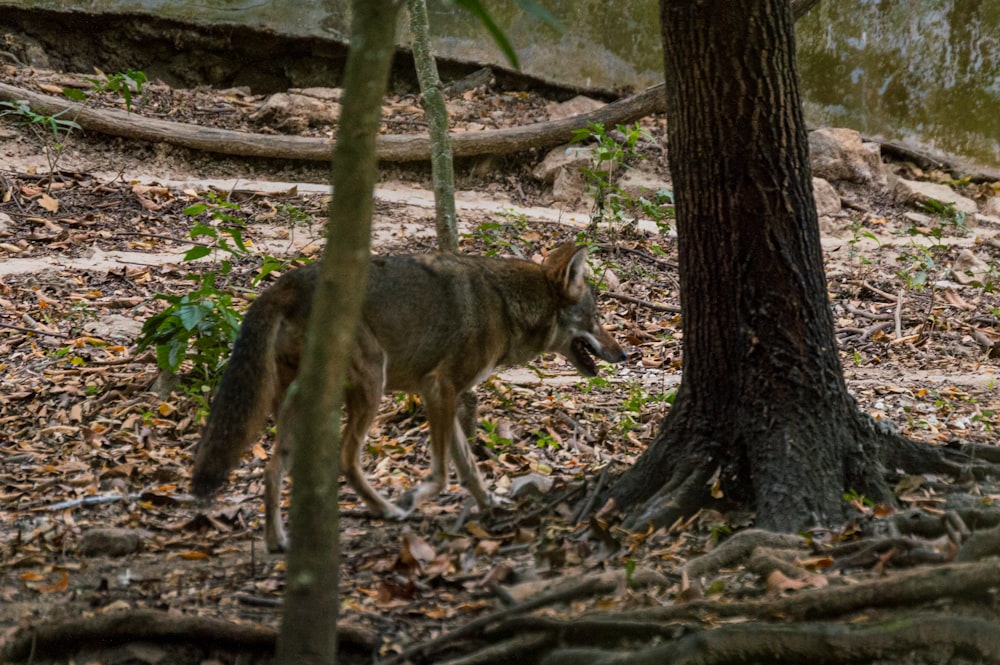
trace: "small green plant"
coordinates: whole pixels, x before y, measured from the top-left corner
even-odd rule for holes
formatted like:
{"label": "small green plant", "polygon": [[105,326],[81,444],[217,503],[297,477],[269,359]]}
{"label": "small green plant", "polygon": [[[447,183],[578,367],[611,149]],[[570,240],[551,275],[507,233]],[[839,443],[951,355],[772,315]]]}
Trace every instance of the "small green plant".
{"label": "small green plant", "polygon": [[[31,127],[39,139],[46,143],[45,153],[50,174],[54,174],[65,147],[64,142],[71,132],[82,128],[75,120],[62,117],[71,110],[67,109],[55,114],[47,115],[34,111],[27,100],[0,101],[0,117],[5,116],[10,117]],[[92,84],[91,91],[83,91],[72,88],[63,88],[63,94],[72,99],[86,102],[94,92],[107,91],[117,92],[125,98],[127,109],[131,109],[132,93],[141,91],[146,78],[142,71],[130,70],[125,73],[120,73],[109,76],[103,75],[102,79],[88,79]],[[51,131],[51,139],[47,136]]]}
{"label": "small green plant", "polygon": [[626,585],[630,588],[634,587],[634,575],[637,565],[636,560],[630,557],[624,559],[624,564],[626,576]]}
{"label": "small green plant", "polygon": [[643,408],[648,400],[649,396],[638,382],[632,382],[629,387],[629,396],[622,404],[622,409],[634,413],[641,413]]}
{"label": "small green plant", "polygon": [[615,426],[615,431],[621,435],[625,435],[636,428],[639,424],[637,420],[632,416],[630,412],[622,412]]}
{"label": "small green plant", "polygon": [[232,259],[248,256],[249,252],[242,235],[243,222],[230,213],[237,205],[223,200],[213,194],[207,203],[191,205],[183,213],[193,217],[207,214],[213,224],[196,221],[188,234],[191,239],[200,241],[185,252],[183,261],[190,262],[216,254],[222,255],[219,268],[201,273],[189,273],[187,278],[196,283],[195,289],[182,295],[158,294],[154,297],[168,303],[164,310],[145,321],[138,343],[140,349],[155,347],[158,366],[165,371],[177,373],[185,362],[189,362],[189,370],[182,385],[195,395],[207,394],[218,380],[228,358],[230,347],[237,337],[241,316],[233,306],[231,294],[217,288],[217,279],[232,272]]}
{"label": "small green plant", "polygon": [[528,220],[524,214],[510,211],[498,214],[505,222],[485,222],[479,225],[470,233],[464,236],[483,242],[486,246],[485,255],[494,256],[503,253],[509,253],[521,258],[525,258],[525,253],[521,247],[526,244],[522,237],[529,227]]}
{"label": "small green plant", "polygon": [[121,72],[109,75],[100,72],[98,77],[89,77],[85,79],[92,84],[88,90],[81,90],[77,88],[63,88],[63,94],[71,99],[85,103],[95,94],[105,92],[117,93],[124,99],[127,111],[131,113],[133,94],[142,94],[144,84],[148,81],[143,71],[129,69],[125,72]]}
{"label": "small green plant", "polygon": [[937,216],[941,220],[941,225],[932,230],[932,235],[940,239],[941,227],[951,227],[960,235],[964,235],[969,231],[965,224],[967,214],[963,211],[957,210],[953,202],[945,203],[931,198],[917,204],[919,207],[927,212]]}
{"label": "small green plant", "polygon": [[0,117],[9,117],[21,123],[38,127],[45,131],[51,131],[54,139],[58,139],[60,133],[67,133],[75,129],[80,129],[80,125],[73,121],[62,117],[69,109],[64,110],[54,115],[41,114],[34,111],[27,100],[0,101]]}
{"label": "small green plant", "polygon": [[921,290],[926,286],[929,276],[937,265],[931,249],[911,242],[910,247],[913,251],[903,250],[895,260],[901,264],[895,273],[899,277],[905,282],[910,289]]}
{"label": "small green plant", "polygon": [[857,506],[863,506],[871,508],[875,506],[874,502],[853,489],[850,489],[843,494],[844,500]]}
{"label": "small green plant", "polygon": [[585,393],[590,393],[596,390],[606,389],[610,384],[609,380],[601,376],[595,376],[593,377],[589,377],[581,387],[581,391]]}
{"label": "small green plant", "polygon": [[976,413],[972,417],[972,421],[980,423],[987,432],[992,432],[994,427],[994,420],[993,420],[995,413],[993,410],[985,409]]}
{"label": "small green plant", "polygon": [[643,138],[652,139],[637,123],[633,126],[617,125],[614,132],[607,131],[602,123],[588,123],[588,127],[574,131],[572,142],[594,141],[595,147],[591,167],[582,170],[587,183],[587,191],[595,199],[595,209],[591,216],[591,230],[606,221],[611,223],[614,230],[635,227],[641,214],[653,220],[662,231],[666,230],[666,220],[673,218],[673,193],[665,189],[658,191],[649,198],[633,196],[616,185],[622,171],[628,168],[628,162],[644,158],[637,150],[638,141]]}
{"label": "small green plant", "polygon": [[732,535],[732,527],[726,523],[720,522],[712,522],[709,527],[709,536],[710,540],[713,544],[717,544],[726,538]]}
{"label": "small green plant", "polygon": [[880,241],[874,233],[867,229],[859,222],[855,222],[850,228],[852,233],[852,237],[848,242],[849,247],[848,252],[848,258],[851,259],[857,258],[860,265],[868,265],[871,263],[869,259],[861,255],[857,250],[856,246],[862,238],[868,238],[875,241],[877,246],[881,246]]}
{"label": "small green plant", "polygon": [[[47,115],[35,112],[27,100],[0,102],[0,116],[10,117],[23,124],[27,125],[46,146],[44,151],[48,165],[50,174],[55,173],[57,165],[64,149],[64,140],[74,129],[80,129],[80,125],[72,120],[62,117],[68,109],[52,115]],[[47,135],[51,132],[51,138]]]}
{"label": "small green plant", "polygon": [[547,448],[557,450],[561,448],[560,444],[552,434],[546,431],[539,430],[535,430],[531,433],[536,436],[536,446],[539,448]]}
{"label": "small green plant", "polygon": [[499,424],[495,421],[487,419],[482,419],[482,426],[486,436],[486,446],[491,449],[496,450],[504,450],[510,447],[514,442],[510,439],[499,434]]}

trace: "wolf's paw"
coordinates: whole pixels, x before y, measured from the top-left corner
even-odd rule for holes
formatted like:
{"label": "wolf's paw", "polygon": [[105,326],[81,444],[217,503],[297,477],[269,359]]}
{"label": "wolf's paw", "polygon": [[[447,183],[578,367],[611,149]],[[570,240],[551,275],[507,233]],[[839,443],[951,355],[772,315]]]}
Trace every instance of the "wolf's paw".
{"label": "wolf's paw", "polygon": [[277,554],[287,552],[288,548],[288,540],[284,533],[283,533],[275,537],[269,535],[265,538],[268,551],[273,554]]}
{"label": "wolf's paw", "polygon": [[488,492],[487,497],[488,502],[487,506],[489,509],[500,508],[505,508],[515,504],[514,500],[504,496]]}
{"label": "wolf's paw", "polygon": [[406,492],[396,503],[396,505],[388,504],[383,508],[382,513],[383,518],[394,521],[404,521],[412,514],[415,508],[413,501],[412,492]]}

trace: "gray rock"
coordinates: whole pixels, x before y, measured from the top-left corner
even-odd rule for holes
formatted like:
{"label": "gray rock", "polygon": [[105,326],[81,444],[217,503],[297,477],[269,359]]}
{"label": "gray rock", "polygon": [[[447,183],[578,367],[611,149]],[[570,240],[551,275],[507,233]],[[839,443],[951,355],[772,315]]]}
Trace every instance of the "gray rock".
{"label": "gray rock", "polygon": [[552,120],[565,118],[592,112],[605,106],[604,102],[596,100],[580,95],[564,102],[550,104],[547,108],[549,118]]}
{"label": "gray rock", "polygon": [[947,185],[936,183],[909,180],[898,178],[895,183],[892,192],[894,199],[899,203],[911,205],[926,202],[932,199],[944,204],[953,204],[955,210],[974,215],[978,210],[976,203],[972,200],[957,193]]}
{"label": "gray rock", "polygon": [[549,183],[554,181],[560,170],[571,169],[577,172],[581,168],[590,166],[593,162],[595,155],[594,147],[574,144],[565,144],[551,150],[542,161],[533,169],[533,176],[536,180]]}
{"label": "gray rock", "polygon": [[537,473],[530,473],[513,479],[510,488],[510,497],[517,498],[526,495],[539,495],[547,493],[553,487],[553,481],[550,477]]}
{"label": "gray rock", "polygon": [[878,144],[864,144],[859,132],[843,128],[822,128],[809,133],[810,161],[813,175],[831,181],[847,181],[882,188],[886,188],[886,178],[882,164]]}
{"label": "gray rock", "polygon": [[333,122],[339,118],[340,106],[337,102],[325,100],[303,94],[285,93],[275,93],[268,98],[257,111],[250,115],[252,119],[272,123],[277,129],[294,130],[299,130],[307,127],[324,125]]}
{"label": "gray rock", "polygon": [[130,342],[140,335],[142,328],[142,323],[133,319],[117,314],[109,314],[95,321],[89,321],[83,325],[83,330],[93,336],[104,340],[116,342]]}
{"label": "gray rock", "polygon": [[984,202],[982,209],[982,214],[987,216],[996,217],[1000,217],[1000,195],[996,196],[992,196]]}
{"label": "gray rock", "polygon": [[85,556],[108,556],[115,557],[122,556],[136,552],[141,547],[142,538],[140,530],[117,528],[92,528],[82,534],[78,548],[80,553]]}
{"label": "gray rock", "polygon": [[584,203],[585,195],[585,183],[583,174],[577,169],[567,168],[560,168],[557,172],[552,185],[552,197],[554,201],[558,202],[571,204],[575,207],[579,206]]}
{"label": "gray rock", "polygon": [[343,91],[342,88],[316,87],[299,89],[292,89],[288,92],[294,93],[298,93],[307,97],[310,97],[329,102],[340,102]]}
{"label": "gray rock", "polygon": [[966,285],[976,282],[984,285],[990,273],[990,266],[984,261],[978,257],[970,250],[966,249],[960,253],[952,267],[952,277],[960,284]]}
{"label": "gray rock", "polygon": [[633,197],[644,197],[649,198],[659,191],[672,189],[671,183],[650,173],[637,169],[629,169],[618,179],[617,186],[624,192]]}
{"label": "gray rock", "polygon": [[903,217],[910,222],[919,226],[929,226],[933,221],[932,216],[922,213],[909,211],[903,214]]}
{"label": "gray rock", "polygon": [[812,178],[815,202],[818,216],[829,216],[840,212],[842,208],[840,195],[832,185],[825,179],[816,177]]}

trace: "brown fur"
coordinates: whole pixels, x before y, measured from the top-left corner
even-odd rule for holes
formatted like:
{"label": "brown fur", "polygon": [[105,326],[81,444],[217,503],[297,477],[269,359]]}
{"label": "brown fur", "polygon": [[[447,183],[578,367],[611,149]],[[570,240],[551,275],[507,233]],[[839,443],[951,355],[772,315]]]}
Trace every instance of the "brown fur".
{"label": "brown fur", "polygon": [[[341,467],[347,480],[375,515],[402,520],[426,499],[439,493],[446,482],[449,449],[463,482],[483,510],[494,504],[471,457],[459,417],[459,398],[499,366],[525,363],[544,352],[557,352],[567,357],[581,373],[592,376],[596,368],[583,346],[610,362],[620,362],[626,356],[614,339],[596,323],[594,295],[585,280],[585,251],[568,243],[553,251],[541,265],[527,261],[444,254],[385,257],[374,257],[345,396],[346,423],[341,446]],[[287,273],[259,297],[248,310],[195,457],[191,488],[198,497],[211,497],[262,430],[269,414],[279,414],[286,390],[296,375],[319,266],[314,264]],[[371,487],[361,470],[359,455],[383,393],[390,391],[417,393],[422,397],[430,426],[432,468],[427,479],[393,505]],[[268,547],[273,551],[284,548],[285,539],[278,509],[290,428],[282,425],[295,415],[286,406],[278,422],[278,451],[267,465],[265,499]]]}

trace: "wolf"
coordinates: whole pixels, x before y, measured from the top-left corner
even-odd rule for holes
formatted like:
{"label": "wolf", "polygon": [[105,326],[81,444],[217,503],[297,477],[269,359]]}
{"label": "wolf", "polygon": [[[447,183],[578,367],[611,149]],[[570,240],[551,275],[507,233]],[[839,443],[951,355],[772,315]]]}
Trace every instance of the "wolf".
{"label": "wolf", "polygon": [[[484,512],[497,502],[485,488],[461,424],[460,398],[492,373],[496,367],[523,364],[548,351],[563,355],[583,376],[594,377],[598,370],[592,355],[614,364],[626,359],[625,351],[597,321],[594,290],[587,281],[586,249],[567,242],[549,253],[541,263],[524,260],[443,253],[373,257],[345,389],[346,422],[341,441],[341,468],[347,481],[375,516],[403,521],[424,501],[440,493],[446,482],[449,449],[463,484]],[[312,301],[320,270],[318,262],[285,273],[253,302],[246,314],[194,456],[191,485],[193,494],[204,501],[212,497],[265,426],[269,413],[277,417],[278,443],[265,469],[265,540],[270,551],[284,551],[287,542],[280,514],[281,488],[291,446],[289,425],[295,409],[281,406],[298,370]],[[392,504],[370,485],[362,471],[359,454],[385,392],[416,393],[422,398],[430,428],[431,468],[427,478]]]}

